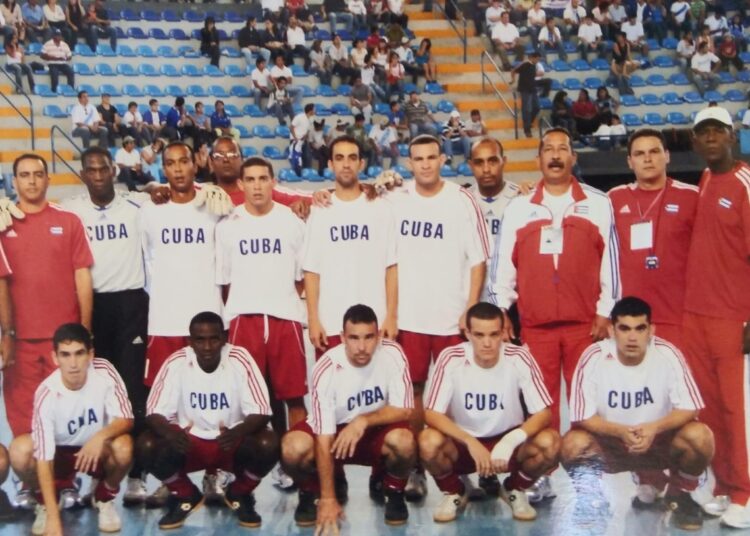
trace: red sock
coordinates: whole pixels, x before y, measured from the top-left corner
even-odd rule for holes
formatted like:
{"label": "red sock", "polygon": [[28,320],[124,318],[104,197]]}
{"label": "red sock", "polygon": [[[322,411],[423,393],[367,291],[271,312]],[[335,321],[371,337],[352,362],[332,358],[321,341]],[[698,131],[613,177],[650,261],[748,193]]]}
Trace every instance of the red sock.
{"label": "red sock", "polygon": [[535,480],[525,474],[519,470],[515,471],[511,472],[510,476],[506,478],[503,484],[507,490],[523,490],[527,489],[533,485],[534,481]]}
{"label": "red sock", "polygon": [[178,473],[164,480],[163,482],[167,487],[171,493],[181,498],[185,498],[191,496],[193,492],[194,486],[186,474],[182,473]]}
{"label": "red sock", "polygon": [[402,491],[405,489],[407,482],[407,478],[400,478],[395,476],[390,473],[386,473],[383,479],[383,485],[385,489],[389,489],[398,491]]}
{"label": "red sock", "polygon": [[233,495],[248,495],[253,492],[260,482],[260,478],[256,475],[245,470],[240,474],[238,475],[236,480],[230,484],[230,490]]}
{"label": "red sock", "polygon": [[669,484],[667,490],[667,495],[670,496],[678,494],[682,492],[691,492],[697,488],[699,481],[699,476],[685,473],[681,471],[671,470],[670,473]]}
{"label": "red sock", "polygon": [[94,493],[94,499],[98,502],[107,502],[115,498],[119,492],[119,485],[113,489],[106,484],[104,480],[101,480],[96,487]]}
{"label": "red sock", "polygon": [[436,484],[441,491],[445,493],[463,495],[465,491],[465,488],[458,475],[451,471],[445,475],[438,477],[434,477]]}

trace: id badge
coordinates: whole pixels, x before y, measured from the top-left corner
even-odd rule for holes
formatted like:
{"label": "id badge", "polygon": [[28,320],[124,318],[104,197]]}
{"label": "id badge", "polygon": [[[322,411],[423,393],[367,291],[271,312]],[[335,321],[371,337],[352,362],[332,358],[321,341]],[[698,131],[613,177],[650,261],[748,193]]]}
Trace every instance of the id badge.
{"label": "id badge", "polygon": [[645,266],[647,270],[653,270],[658,269],[659,265],[659,261],[658,257],[654,255],[650,255],[645,258]]}
{"label": "id badge", "polygon": [[540,254],[553,255],[558,254],[558,255],[563,253],[563,229],[549,226],[541,229],[540,244]]}
{"label": "id badge", "polygon": [[649,221],[632,224],[630,230],[630,242],[631,250],[633,251],[645,249],[651,249],[653,246],[653,223]]}

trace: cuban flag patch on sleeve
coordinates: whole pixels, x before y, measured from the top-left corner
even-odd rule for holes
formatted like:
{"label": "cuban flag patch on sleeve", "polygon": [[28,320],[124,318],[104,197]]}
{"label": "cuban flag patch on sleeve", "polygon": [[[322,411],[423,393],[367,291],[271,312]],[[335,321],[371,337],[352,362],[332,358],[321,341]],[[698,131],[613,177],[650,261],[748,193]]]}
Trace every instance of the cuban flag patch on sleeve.
{"label": "cuban flag patch on sleeve", "polygon": [[678,213],[679,211],[679,205],[677,204],[666,204],[665,207],[665,211],[671,213]]}
{"label": "cuban flag patch on sleeve", "polygon": [[54,227],[50,227],[50,233],[54,235],[62,235],[63,233],[63,228],[60,226],[52,226]]}
{"label": "cuban flag patch on sleeve", "polygon": [[732,204],[731,200],[723,197],[719,199],[718,204],[723,207],[728,209],[731,208]]}
{"label": "cuban flag patch on sleeve", "polygon": [[589,212],[589,207],[586,205],[576,205],[574,208],[574,213],[577,214],[588,214]]}

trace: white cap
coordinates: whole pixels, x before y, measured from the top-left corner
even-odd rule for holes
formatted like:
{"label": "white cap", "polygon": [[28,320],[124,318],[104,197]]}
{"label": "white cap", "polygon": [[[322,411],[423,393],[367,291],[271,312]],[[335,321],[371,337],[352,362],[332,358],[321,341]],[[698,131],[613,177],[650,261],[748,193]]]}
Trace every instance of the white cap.
{"label": "white cap", "polygon": [[728,127],[732,127],[733,123],[731,115],[725,108],[717,106],[711,106],[701,110],[696,114],[693,125],[694,130],[701,122],[712,120],[716,121]]}
{"label": "white cap", "polygon": [[454,109],[450,113],[450,117],[453,118],[458,118],[460,117],[460,113],[459,111]]}

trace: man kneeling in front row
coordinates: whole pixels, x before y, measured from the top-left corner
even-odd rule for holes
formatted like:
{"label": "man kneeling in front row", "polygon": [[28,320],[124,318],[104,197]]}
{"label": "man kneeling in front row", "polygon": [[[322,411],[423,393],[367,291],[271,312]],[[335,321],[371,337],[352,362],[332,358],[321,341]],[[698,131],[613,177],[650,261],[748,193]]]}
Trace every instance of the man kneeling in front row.
{"label": "man kneeling in front row", "polygon": [[413,393],[407,363],[402,349],[397,343],[380,339],[377,318],[370,306],[354,305],[345,312],[341,337],[342,343],[326,352],[312,370],[311,411],[307,421],[298,423],[282,439],[282,465],[299,486],[299,503],[295,512],[295,520],[299,526],[317,525],[318,534],[338,533],[338,521],[343,515],[342,505],[348,499],[343,464],[372,466],[370,481],[370,497],[377,502],[385,504],[385,522],[394,526],[407,522],[408,512],[404,498],[404,490],[408,476],[416,461],[416,442],[407,422],[413,407]]}
{"label": "man kneeling in front row", "polygon": [[235,479],[226,490],[225,501],[236,513],[241,526],[259,527],[262,519],[255,510],[254,489],[278,461],[278,440],[274,432],[267,428],[271,411],[266,384],[254,360],[244,348],[227,344],[222,318],[213,312],[202,312],[192,318],[189,328],[189,345],[171,355],[160,369],[148,398],[146,423],[149,429],[138,438],[136,454],[143,467],[162,481],[170,492],[167,504],[167,512],[159,521],[159,529],[181,528],[188,516],[203,504],[203,495],[187,476],[189,472],[220,469],[234,473]]}
{"label": "man kneeling in front row", "polygon": [[704,404],[690,371],[680,351],[670,343],[654,335],[650,306],[639,298],[627,297],[616,303],[611,313],[610,338],[591,345],[582,355],[574,374],[571,401],[571,419],[573,427],[563,438],[561,457],[577,491],[592,495],[591,484],[599,486],[602,472],[614,473],[625,471],[634,471],[639,481],[637,494],[632,503],[635,508],[647,508],[659,505],[658,499],[667,483],[665,502],[673,511],[670,522],[684,530],[698,530],[702,525],[702,508],[689,496],[714,455],[714,436],[707,426],[695,419]]}
{"label": "man kneeling in front row", "polygon": [[[478,472],[481,477],[510,472],[500,488],[500,495],[510,506],[515,520],[529,521],[536,518],[536,512],[530,504],[524,491],[557,464],[560,442],[559,433],[548,427],[551,419],[550,406],[552,402],[537,364],[527,349],[502,341],[504,316],[500,308],[480,301],[466,312],[467,342],[446,348],[440,355],[429,380],[425,402],[425,420],[428,426],[419,436],[419,446],[422,463],[432,475],[444,496],[434,512],[433,519],[437,522],[452,522],[468,502],[467,491],[458,476]],[[530,416],[526,418],[520,394]]]}
{"label": "man kneeling in front row", "polygon": [[31,433],[16,437],[11,444],[12,467],[27,489],[38,490],[37,497],[36,517],[31,530],[33,535],[61,535],[63,531],[57,495],[63,490],[72,488],[77,472],[88,474],[98,481],[93,494],[94,504],[98,511],[98,527],[101,532],[118,532],[122,525],[114,503],[121,482],[129,470],[132,459],[132,441],[129,433],[133,424],[133,414],[124,384],[118,373],[107,360],[95,358],[91,333],[81,324],[63,324],[53,334],[53,360],[58,368],[40,384],[35,394]]}

